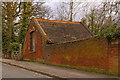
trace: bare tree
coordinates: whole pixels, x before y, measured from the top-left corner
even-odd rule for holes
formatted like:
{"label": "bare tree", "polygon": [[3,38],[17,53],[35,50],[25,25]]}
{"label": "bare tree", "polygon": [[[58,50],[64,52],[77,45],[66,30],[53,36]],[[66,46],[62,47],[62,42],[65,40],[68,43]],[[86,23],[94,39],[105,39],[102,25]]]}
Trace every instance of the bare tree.
{"label": "bare tree", "polygon": [[55,13],[57,13],[56,18],[58,20],[71,21],[75,21],[76,19],[77,14],[79,14],[81,9],[80,6],[81,2],[77,2],[72,0],[69,1],[71,2],[65,2],[59,3],[59,4],[57,8],[57,12]]}
{"label": "bare tree", "polygon": [[49,19],[53,17],[52,11],[51,7],[50,7],[46,5],[45,6],[45,2],[34,2],[33,5],[35,7],[35,11],[33,16],[37,17],[36,18]]}
{"label": "bare tree", "polygon": [[63,3],[59,3],[59,5],[58,5],[55,19],[57,20],[68,21],[69,21],[69,17],[70,13],[69,14],[68,4],[65,2],[61,2]]}

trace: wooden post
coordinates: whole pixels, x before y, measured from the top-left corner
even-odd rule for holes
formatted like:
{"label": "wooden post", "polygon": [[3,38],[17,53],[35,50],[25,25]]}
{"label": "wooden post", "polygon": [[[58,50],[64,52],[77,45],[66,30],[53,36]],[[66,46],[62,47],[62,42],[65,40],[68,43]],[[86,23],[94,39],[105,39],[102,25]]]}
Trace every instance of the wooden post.
{"label": "wooden post", "polygon": [[22,44],[20,44],[19,49],[19,60],[22,60],[23,55],[22,54]]}

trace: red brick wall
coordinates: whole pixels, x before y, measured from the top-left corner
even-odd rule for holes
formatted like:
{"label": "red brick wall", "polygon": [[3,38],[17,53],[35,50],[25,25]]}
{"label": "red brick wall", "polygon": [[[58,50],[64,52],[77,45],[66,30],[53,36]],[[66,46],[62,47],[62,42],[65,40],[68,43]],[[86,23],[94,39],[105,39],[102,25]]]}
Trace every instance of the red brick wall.
{"label": "red brick wall", "polygon": [[118,71],[118,51],[120,48],[118,46],[118,41],[113,41],[115,42],[111,42],[109,45],[109,50],[108,48],[109,56],[109,70],[110,72],[114,71]]}
{"label": "red brick wall", "polygon": [[71,42],[64,43],[60,44],[51,45],[51,44],[46,46],[46,48],[44,50],[44,58],[45,60],[50,62],[54,64],[61,64],[77,66],[84,67],[94,68],[98,68],[111,71],[117,71],[118,69],[118,65],[117,56],[118,52],[117,52],[118,47],[114,45],[112,49],[111,47],[108,43],[104,38],[91,38],[87,40],[86,40]]}
{"label": "red brick wall", "polygon": [[[40,34],[36,28],[36,25],[35,27],[34,22],[31,22],[30,26],[28,30],[28,32],[25,39],[24,48],[24,58],[27,59],[31,59],[36,60],[34,59],[41,58],[42,60],[42,39]],[[31,30],[34,30],[35,46],[35,52],[33,53],[29,53],[31,52],[30,47],[31,49],[31,43],[30,45],[31,41],[30,43],[31,38],[30,40],[30,34]],[[33,29],[34,26],[35,29]]]}

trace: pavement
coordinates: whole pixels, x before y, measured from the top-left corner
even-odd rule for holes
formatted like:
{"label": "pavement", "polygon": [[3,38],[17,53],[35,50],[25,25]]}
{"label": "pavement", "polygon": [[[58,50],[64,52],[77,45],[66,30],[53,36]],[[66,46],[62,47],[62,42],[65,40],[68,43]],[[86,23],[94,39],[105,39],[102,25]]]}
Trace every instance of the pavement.
{"label": "pavement", "polygon": [[2,72],[2,78],[51,78],[48,76],[40,74],[30,71],[23,69],[13,66],[6,64],[3,63],[2,66],[3,67]]}
{"label": "pavement", "polygon": [[65,68],[56,66],[54,66],[43,64],[32,62],[21,61],[17,61],[9,59],[0,59],[0,61],[4,62],[3,63],[15,66],[21,68],[31,71],[39,73],[45,75],[52,77],[65,78],[119,78],[115,76],[110,76],[102,74],[100,74],[93,72],[87,72],[74,69]]}

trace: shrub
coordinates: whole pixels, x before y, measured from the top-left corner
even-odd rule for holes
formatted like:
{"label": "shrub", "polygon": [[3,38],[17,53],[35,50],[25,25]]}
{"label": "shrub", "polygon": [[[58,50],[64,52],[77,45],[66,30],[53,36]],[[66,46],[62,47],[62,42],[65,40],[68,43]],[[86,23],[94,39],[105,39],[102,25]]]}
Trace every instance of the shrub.
{"label": "shrub", "polygon": [[102,31],[101,35],[105,37],[108,41],[113,41],[117,39],[120,39],[120,28],[117,28],[117,24],[115,24],[111,27],[108,27],[108,28]]}
{"label": "shrub", "polygon": [[10,50],[13,51],[18,51],[19,49],[19,43],[15,42],[14,43],[10,43]]}

